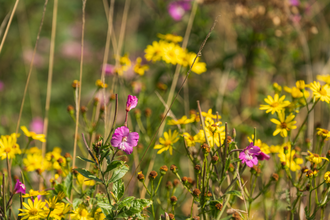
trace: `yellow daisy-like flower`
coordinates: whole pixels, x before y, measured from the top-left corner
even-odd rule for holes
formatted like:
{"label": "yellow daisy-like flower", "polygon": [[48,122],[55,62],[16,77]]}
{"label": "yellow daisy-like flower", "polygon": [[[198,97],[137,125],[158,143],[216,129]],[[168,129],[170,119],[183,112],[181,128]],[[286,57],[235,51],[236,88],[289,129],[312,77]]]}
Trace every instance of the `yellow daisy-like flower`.
{"label": "yellow daisy-like flower", "polygon": [[181,119],[175,120],[173,119],[168,122],[168,125],[180,125],[178,124],[182,125],[187,124],[194,122],[194,118],[192,118],[188,119],[187,116],[183,116]]}
{"label": "yellow daisy-like flower", "polygon": [[13,133],[14,134],[3,136],[1,136],[0,143],[0,154],[1,160],[7,159],[6,158],[7,156],[7,154],[9,159],[15,158],[16,154],[21,154],[21,151],[18,144],[17,143],[17,134]]}
{"label": "yellow daisy-like flower", "polygon": [[71,219],[76,220],[94,220],[94,219],[87,210],[83,207],[80,207],[76,210],[74,210],[74,214],[71,214]]}
{"label": "yellow daisy-like flower", "polygon": [[326,129],[321,128],[317,128],[318,132],[317,130],[317,135],[322,136],[320,137],[326,138],[327,141],[330,137],[330,131],[329,131]]}
{"label": "yellow daisy-like flower", "polygon": [[322,162],[322,159],[329,161],[326,157],[321,157],[317,154],[314,154],[309,151],[308,150],[309,156],[305,158],[311,162],[311,163],[318,164]]}
{"label": "yellow daisy-like flower", "polygon": [[304,80],[299,80],[297,81],[296,82],[296,87],[301,90],[305,89],[306,85]]}
{"label": "yellow daisy-like flower", "polygon": [[167,45],[167,42],[163,41],[158,41],[160,42],[155,41],[151,44],[153,45],[148,45],[146,49],[144,50],[145,54],[145,56],[146,60],[154,62],[157,61],[161,60],[162,57],[164,52],[163,53],[163,48],[166,43]]}
{"label": "yellow daisy-like flower", "polygon": [[317,75],[317,80],[323,81],[324,82],[329,85],[330,85],[330,75]]}
{"label": "yellow daisy-like flower", "polygon": [[221,124],[221,122],[214,122],[210,117],[206,117],[205,120],[205,129],[208,141],[209,141],[210,147],[214,147],[214,145],[220,146],[223,142],[225,139],[225,128],[224,126],[220,126]]}
{"label": "yellow daisy-like flower", "polygon": [[283,95],[280,99],[278,94],[276,94],[275,93],[274,98],[270,96],[269,96],[263,100],[269,105],[260,105],[260,110],[266,110],[266,113],[272,112],[270,113],[273,114],[276,112],[279,112],[283,110],[283,108],[291,104],[290,103],[290,102],[286,100],[283,99],[285,99],[285,95]]}
{"label": "yellow daisy-like flower", "polygon": [[[266,143],[264,143],[259,139],[257,139],[254,144],[254,145],[259,147],[262,152],[266,154],[270,154],[271,153],[270,148]],[[251,139],[249,136],[248,139],[249,143],[253,142],[254,136],[252,133]]]}
{"label": "yellow daisy-like flower", "polygon": [[28,203],[23,203],[23,207],[24,205],[25,209],[20,209],[18,210],[22,212],[17,216],[22,216],[21,220],[27,219],[31,220],[46,219],[46,217],[47,211],[44,210],[45,204],[45,202],[40,201],[37,197],[34,201],[33,203],[31,199],[28,199]]}
{"label": "yellow daisy-like flower", "polygon": [[318,99],[324,102],[330,103],[330,88],[328,84],[321,86],[319,82],[314,81],[314,82],[309,84],[309,88],[313,91],[313,95],[315,99]]}
{"label": "yellow daisy-like flower", "polygon": [[280,145],[271,145],[269,149],[270,153],[279,153],[282,148]]}
{"label": "yellow daisy-like flower", "polygon": [[193,136],[186,132],[182,135],[184,138],[188,147],[192,147],[196,145],[196,143],[203,143],[205,142],[204,131],[202,130],[200,130],[199,133],[198,133],[194,136]]}
{"label": "yellow daisy-like flower", "polygon": [[[55,147],[52,152],[48,152],[46,155],[46,158],[52,166],[52,168],[56,170],[63,169],[66,165],[66,159],[61,154],[62,149],[58,147]],[[60,158],[62,160],[61,164],[57,161],[59,161]]]}
{"label": "yellow daisy-like flower", "polygon": [[31,139],[38,140],[42,142],[46,142],[45,135],[43,134],[36,134],[35,132],[31,132],[25,127],[27,126],[22,126],[20,127],[22,131],[23,131],[25,135]]}
{"label": "yellow daisy-like flower", "polygon": [[27,193],[21,197],[25,198],[32,197],[36,197],[40,195],[41,196],[49,194],[45,191],[36,191],[32,189],[30,189],[29,193]]}
{"label": "yellow daisy-like flower", "polygon": [[51,165],[50,163],[43,158],[41,154],[28,154],[26,158],[23,159],[23,163],[26,170],[26,171],[31,172],[40,169],[41,171],[48,170],[50,169]]}
{"label": "yellow daisy-like flower", "polygon": [[[213,119],[217,119],[217,115],[213,115],[212,113],[212,109],[209,109],[208,112],[202,112],[202,116],[204,117],[208,117]],[[221,117],[219,114],[219,119],[221,119]]]}
{"label": "yellow daisy-like flower", "polygon": [[328,171],[324,174],[324,178],[325,182],[329,184],[330,182],[330,172]]}
{"label": "yellow daisy-like flower", "polygon": [[284,89],[286,92],[290,93],[293,98],[303,98],[305,95],[305,98],[308,98],[309,96],[309,92],[305,90],[304,93],[299,89],[300,88],[294,87],[290,88],[285,86]]}
{"label": "yellow daisy-like flower", "polygon": [[184,39],[180,36],[175,35],[171,34],[168,34],[164,35],[159,33],[157,36],[161,39],[168,41],[175,42],[173,43],[178,43],[182,41]]}
{"label": "yellow daisy-like flower", "polygon": [[94,215],[94,219],[97,220],[103,220],[107,217],[101,212],[103,211],[99,208],[95,211]]}
{"label": "yellow daisy-like flower", "polygon": [[104,83],[99,79],[98,79],[95,84],[98,88],[106,88],[109,86],[105,83]]}
{"label": "yellow daisy-like flower", "polygon": [[[205,62],[200,62],[199,60],[200,58],[198,57],[195,62],[191,70],[197,74],[201,74],[207,71],[206,64]],[[190,68],[194,61],[196,57],[196,53],[191,52],[189,53],[188,53],[184,59],[188,61],[186,62],[185,63],[184,61],[183,66],[189,66],[189,68]]]}
{"label": "yellow daisy-like flower", "polygon": [[43,152],[37,147],[32,147],[27,150],[26,151],[27,154],[40,154]]}
{"label": "yellow daisy-like flower", "polygon": [[69,204],[61,203],[57,203],[59,204],[56,209],[52,211],[53,215],[53,219],[54,218],[57,220],[68,219],[66,218],[69,213],[70,213],[71,209],[71,205]]}
{"label": "yellow daisy-like flower", "polygon": [[77,181],[81,186],[82,184],[88,186],[93,186],[95,185],[95,181],[93,180],[89,180],[91,179],[86,178],[82,175],[79,173],[77,175]]}
{"label": "yellow daisy-like flower", "polygon": [[163,44],[163,53],[162,58],[165,62],[173,65],[180,64],[180,66],[183,62],[183,59],[186,54],[184,50],[177,44],[173,43],[165,43],[167,44]]}
{"label": "yellow daisy-like flower", "polygon": [[173,144],[177,142],[179,139],[178,134],[179,133],[175,130],[172,135],[172,131],[170,129],[168,132],[164,132],[164,138],[162,137],[159,138],[159,143],[161,144],[155,145],[154,149],[161,149],[159,150],[158,150],[157,154],[160,154],[165,151],[169,150],[170,155],[172,155],[173,151]]}
{"label": "yellow daisy-like flower", "polygon": [[304,163],[302,158],[298,158],[294,159],[295,151],[296,150],[292,150],[290,154],[290,146],[288,146],[289,149],[287,154],[284,154],[284,153],[283,149],[278,155],[279,158],[281,162],[286,162],[286,165],[294,172],[301,169],[300,164]]}
{"label": "yellow daisy-like flower", "polygon": [[146,71],[150,68],[149,67],[148,65],[141,65],[142,61],[142,58],[140,57],[139,56],[136,60],[136,62],[134,66],[134,72],[140,75],[140,76],[144,75],[145,71]]}
{"label": "yellow daisy-like flower", "polygon": [[281,93],[282,89],[282,88],[279,84],[275,82],[274,84],[273,82],[273,88],[276,94],[277,93]]}
{"label": "yellow daisy-like flower", "polygon": [[296,117],[292,113],[287,117],[285,117],[285,115],[284,111],[282,111],[278,113],[278,116],[279,120],[272,118],[270,121],[277,125],[276,128],[277,129],[273,132],[273,136],[275,136],[280,133],[281,136],[283,137],[287,137],[289,131],[297,128],[296,123],[297,122],[292,120]]}

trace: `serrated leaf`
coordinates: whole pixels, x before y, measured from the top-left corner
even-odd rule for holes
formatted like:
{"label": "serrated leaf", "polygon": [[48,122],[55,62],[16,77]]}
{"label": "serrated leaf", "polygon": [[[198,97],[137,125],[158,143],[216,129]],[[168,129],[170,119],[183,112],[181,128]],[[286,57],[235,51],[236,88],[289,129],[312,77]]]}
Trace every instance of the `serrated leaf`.
{"label": "serrated leaf", "polygon": [[110,161],[110,165],[109,163],[106,170],[104,173],[110,172],[111,171],[121,166],[122,164],[123,166],[123,162],[121,161],[112,161],[111,163]]}
{"label": "serrated leaf", "polygon": [[106,213],[105,213],[102,211],[105,215],[109,214],[109,213],[112,209],[114,207],[109,204],[104,202],[97,202],[97,206],[100,208],[105,210],[106,211],[108,212]]}
{"label": "serrated leaf", "polygon": [[131,202],[136,198],[132,196],[130,197],[128,197],[123,200],[116,205],[118,205],[118,209],[120,209],[124,207],[130,208],[129,207],[131,206]]}
{"label": "serrated leaf", "polygon": [[71,197],[72,185],[73,176],[71,172],[69,172],[69,173],[66,177],[64,181],[64,185],[65,191],[64,191],[67,197],[68,195],[69,199]]}
{"label": "serrated leaf", "polygon": [[117,199],[120,200],[124,193],[125,189],[124,183],[123,183],[121,179],[120,179],[114,183],[113,186],[113,191]]}
{"label": "serrated leaf", "polygon": [[94,175],[89,171],[85,169],[78,168],[75,170],[85,177],[89,179],[94,180],[98,182],[102,183],[102,180],[101,180]]}
{"label": "serrated leaf", "polygon": [[115,182],[120,179],[127,173],[129,169],[126,165],[122,165],[122,166],[114,171],[113,174],[108,182],[108,183],[112,183]]}
{"label": "serrated leaf", "polygon": [[144,208],[149,207],[152,203],[152,201],[147,199],[136,199],[132,201],[131,204],[130,208],[128,210],[126,207],[122,209],[122,211],[116,216],[119,218],[123,218],[127,217],[132,216],[139,213],[143,211]]}
{"label": "serrated leaf", "polygon": [[97,164],[95,162],[86,158],[85,158],[78,156],[76,157],[79,158],[81,160],[92,163]]}
{"label": "serrated leaf", "polygon": [[241,192],[236,190],[232,190],[227,192],[226,191],[225,195],[229,195],[228,194],[237,196],[238,197],[241,199],[243,199]]}
{"label": "serrated leaf", "polygon": [[73,209],[77,209],[79,205],[83,202],[82,199],[76,198],[74,199],[72,205],[73,203]]}

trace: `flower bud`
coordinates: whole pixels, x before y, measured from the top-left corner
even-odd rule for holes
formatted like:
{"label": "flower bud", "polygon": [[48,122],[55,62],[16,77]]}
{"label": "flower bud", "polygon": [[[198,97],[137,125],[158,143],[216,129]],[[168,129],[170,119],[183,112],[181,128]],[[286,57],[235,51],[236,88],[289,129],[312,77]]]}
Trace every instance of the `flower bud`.
{"label": "flower bud", "polygon": [[285,156],[287,153],[288,155],[288,146],[284,146],[283,148]]}
{"label": "flower bud", "polygon": [[298,154],[298,151],[300,153],[301,152],[301,148],[297,146],[296,145],[295,150]]}
{"label": "flower bud", "polygon": [[282,169],[287,169],[288,168],[286,164],[286,162],[281,162]]}
{"label": "flower bud", "polygon": [[146,108],[144,111],[144,113],[146,117],[150,117],[152,113],[152,110],[150,108]]}
{"label": "flower bud", "polygon": [[220,211],[222,210],[223,206],[221,203],[217,203],[215,206],[216,209]]}
{"label": "flower bud", "polygon": [[184,176],[183,178],[182,176],[182,180],[181,178],[183,185],[186,185],[188,182],[188,178]]}
{"label": "flower bud", "polygon": [[235,212],[232,216],[233,219],[236,220],[241,220],[241,217],[239,213],[237,212]]}
{"label": "flower bud", "polygon": [[194,169],[197,174],[199,174],[201,171],[201,166],[197,164],[198,165],[195,165]]}
{"label": "flower bud", "polygon": [[229,165],[229,171],[233,173],[235,170],[235,168],[233,164],[231,162]]}
{"label": "flower bud", "polygon": [[166,187],[168,190],[173,188],[173,185],[171,181],[167,181],[166,186]]}
{"label": "flower bud", "polygon": [[200,197],[198,196],[202,193],[201,192],[200,190],[196,188],[196,189],[193,190],[193,196],[196,197]]}
{"label": "flower bud", "polygon": [[72,115],[74,114],[74,107],[71,105],[70,104],[67,108],[67,110],[71,116]]}
{"label": "flower bud", "polygon": [[177,167],[173,164],[174,165],[171,165],[170,169],[175,175],[177,172]]}
{"label": "flower bud", "polygon": [[153,180],[157,177],[158,173],[155,171],[151,171],[149,175],[149,179],[152,180]]}
{"label": "flower bud", "polygon": [[181,182],[177,179],[176,178],[173,182],[174,189],[176,186],[177,188],[177,185]]}
{"label": "flower bud", "polygon": [[172,196],[170,199],[171,203],[173,206],[177,204],[177,197],[176,196]]}
{"label": "flower bud", "polygon": [[98,106],[97,105],[99,102],[99,98],[95,97],[94,100],[94,104],[93,102],[94,106]]}
{"label": "flower bud", "polygon": [[79,81],[78,80],[74,80],[72,84],[72,88],[75,89],[79,87],[80,85]]}
{"label": "flower bud", "polygon": [[215,156],[212,157],[211,162],[214,164],[216,164],[219,159],[219,157],[215,155]]}
{"label": "flower bud", "polygon": [[204,154],[208,154],[210,151],[210,147],[205,143],[201,145],[202,151],[203,149]]}
{"label": "flower bud", "polygon": [[80,110],[82,114],[85,114],[87,112],[87,108],[85,106],[81,106]]}
{"label": "flower bud", "polygon": [[306,191],[309,191],[310,189],[310,184],[307,184],[305,188]]}
{"label": "flower bud", "polygon": [[279,175],[275,173],[273,173],[272,176],[272,180],[277,182],[279,179]]}
{"label": "flower bud", "polygon": [[134,112],[134,113],[136,117],[137,118],[141,118],[141,111],[139,109],[135,109]]}
{"label": "flower bud", "polygon": [[168,213],[169,217],[170,220],[175,220],[175,216],[171,213]]}
{"label": "flower bud", "polygon": [[190,187],[196,184],[195,183],[195,182],[192,178],[188,177],[187,179],[188,183],[190,186]]}
{"label": "flower bud", "polygon": [[315,173],[311,170],[308,170],[306,173],[306,177],[313,178],[314,174]]}
{"label": "flower bud", "polygon": [[191,219],[194,220],[200,220],[200,217],[199,216],[195,216]]}
{"label": "flower bud", "polygon": [[142,172],[141,170],[138,174],[137,179],[142,182],[143,180],[144,182],[145,177],[142,173]]}
{"label": "flower bud", "polygon": [[160,169],[160,173],[161,175],[165,175],[168,170],[168,167],[165,165],[163,165]]}

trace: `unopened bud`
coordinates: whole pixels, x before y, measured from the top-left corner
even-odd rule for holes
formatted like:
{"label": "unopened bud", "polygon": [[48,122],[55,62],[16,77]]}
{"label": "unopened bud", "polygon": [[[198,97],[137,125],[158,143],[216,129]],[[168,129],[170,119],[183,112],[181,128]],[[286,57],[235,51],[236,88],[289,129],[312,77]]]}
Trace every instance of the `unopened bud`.
{"label": "unopened bud", "polygon": [[176,196],[172,196],[170,199],[171,203],[173,206],[176,205],[177,201],[177,197]]}
{"label": "unopened bud", "polygon": [[200,190],[196,188],[196,189],[193,190],[193,193],[194,197],[200,197],[198,196],[202,193],[201,192]]}
{"label": "unopened bud", "polygon": [[78,80],[74,80],[72,84],[72,88],[76,89],[77,88],[81,85],[80,84]]}
{"label": "unopened bud", "polygon": [[288,155],[288,146],[284,146],[283,148],[285,156],[287,153]]}
{"label": "unopened bud", "polygon": [[171,165],[170,169],[175,175],[177,172],[177,167],[173,164],[174,165]]}
{"label": "unopened bud", "polygon": [[151,171],[149,175],[149,179],[153,180],[157,177],[158,173],[155,171]]}
{"label": "unopened bud", "polygon": [[152,110],[150,108],[146,108],[144,112],[144,113],[146,117],[150,117],[152,113]]}
{"label": "unopened bud", "polygon": [[163,165],[160,169],[160,171],[161,175],[165,175],[168,170],[168,167],[165,165]]}
{"label": "unopened bud", "polygon": [[279,175],[275,173],[273,173],[272,176],[272,180],[277,182],[279,178]]}
{"label": "unopened bud", "polygon": [[142,171],[138,173],[137,179],[142,182],[145,178],[145,177],[142,173]]}
{"label": "unopened bud", "polygon": [[197,174],[199,174],[201,171],[201,166],[197,164],[198,165],[195,165],[194,169]]}

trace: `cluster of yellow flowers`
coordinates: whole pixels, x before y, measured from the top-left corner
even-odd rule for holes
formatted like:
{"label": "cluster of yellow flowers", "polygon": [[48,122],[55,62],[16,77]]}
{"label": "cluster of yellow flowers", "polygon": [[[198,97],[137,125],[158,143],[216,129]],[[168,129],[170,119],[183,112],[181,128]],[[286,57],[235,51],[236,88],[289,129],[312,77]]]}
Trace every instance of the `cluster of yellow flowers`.
{"label": "cluster of yellow flowers", "polygon": [[[205,117],[205,131],[201,129],[193,136],[187,132],[183,132],[181,135],[183,137],[187,147],[194,147],[198,143],[205,143],[207,138],[211,148],[215,146],[215,145],[220,146],[223,142],[225,138],[225,127],[219,125],[223,124],[219,121],[212,120],[218,117],[212,114],[212,109],[209,109],[208,112],[202,112],[202,116]],[[163,152],[168,150],[171,155],[173,154],[173,144],[179,140],[179,133],[176,129],[173,133],[170,129],[168,132],[164,132],[164,136],[159,138],[159,144],[155,145],[153,149],[159,149],[157,153],[160,154]],[[176,120],[169,120],[168,125],[184,125],[200,121],[199,116],[193,112],[190,117],[184,116],[180,119]],[[205,132],[207,134],[205,139]]]}
{"label": "cluster of yellow flowers", "polygon": [[[196,54],[192,52],[188,52],[187,50],[182,48],[178,43],[182,41],[182,36],[177,36],[170,34],[163,35],[159,33],[158,37],[162,40],[152,42],[152,45],[148,45],[145,51],[145,56],[146,60],[154,62],[162,60],[169,64],[176,65],[178,64],[185,67],[191,66],[194,61]],[[205,62],[199,62],[199,58],[197,58],[192,69],[193,72],[200,74],[207,71]]]}

